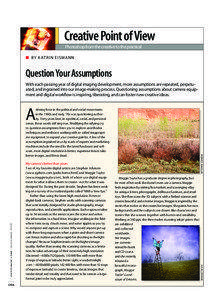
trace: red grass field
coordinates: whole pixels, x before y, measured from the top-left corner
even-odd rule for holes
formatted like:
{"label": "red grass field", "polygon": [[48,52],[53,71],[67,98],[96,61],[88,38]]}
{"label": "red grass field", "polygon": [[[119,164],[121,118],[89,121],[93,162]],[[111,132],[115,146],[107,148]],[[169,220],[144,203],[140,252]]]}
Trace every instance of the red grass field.
{"label": "red grass field", "polygon": [[168,109],[119,109],[118,112],[118,116],[119,118],[123,117],[132,118],[138,118],[153,119],[157,118],[166,117],[169,119],[174,119],[178,120],[182,119],[195,120],[199,120],[199,109],[170,109],[166,108]]}

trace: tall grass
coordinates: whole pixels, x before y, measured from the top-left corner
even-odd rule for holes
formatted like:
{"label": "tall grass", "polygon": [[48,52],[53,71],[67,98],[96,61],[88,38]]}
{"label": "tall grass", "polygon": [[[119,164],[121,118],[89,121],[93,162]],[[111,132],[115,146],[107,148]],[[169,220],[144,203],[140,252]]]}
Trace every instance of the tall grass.
{"label": "tall grass", "polygon": [[137,136],[135,135],[140,135],[144,132],[147,131],[148,125],[148,123],[146,119],[142,118],[135,119],[131,119],[126,117],[123,117],[118,119],[118,128],[119,134],[123,135],[127,137],[132,135]]}
{"label": "tall grass", "polygon": [[156,127],[157,130],[161,131],[166,132],[168,137],[181,138],[197,138],[199,133],[199,121],[182,119],[177,120],[173,119],[169,121],[167,117],[162,117],[164,118],[160,118],[155,121]]}
{"label": "tall grass", "polygon": [[132,118],[123,117],[119,118],[118,129],[119,133],[118,152],[119,172],[136,173],[146,172],[148,173],[153,172],[164,173],[162,172],[175,173],[183,173],[187,172],[192,173],[198,173],[199,171],[200,148],[199,133],[199,120],[183,119],[169,119],[166,117],[148,120],[143,118]]}
{"label": "tall grass", "polygon": [[119,135],[125,137],[142,138],[149,139],[161,137],[166,138],[199,138],[199,120],[188,120],[184,119],[180,120],[171,119],[171,120],[166,117],[159,118],[152,120],[148,120],[141,118],[134,119],[123,117],[118,120],[118,127]]}

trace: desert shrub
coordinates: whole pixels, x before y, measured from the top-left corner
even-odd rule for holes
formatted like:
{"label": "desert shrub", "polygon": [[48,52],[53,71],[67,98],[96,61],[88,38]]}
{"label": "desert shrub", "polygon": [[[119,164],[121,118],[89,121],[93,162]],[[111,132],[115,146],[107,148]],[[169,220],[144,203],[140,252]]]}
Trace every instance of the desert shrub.
{"label": "desert shrub", "polygon": [[126,141],[127,140],[121,137],[119,137],[118,140],[118,147],[122,146]]}
{"label": "desert shrub", "polygon": [[155,150],[155,151],[153,155],[153,159],[155,159],[157,161],[164,160],[162,161],[167,161],[167,162],[171,161],[172,157],[171,154],[170,149],[159,147],[158,146]]}
{"label": "desert shrub", "polygon": [[170,161],[173,157],[173,153],[175,146],[175,142],[171,139],[158,139],[154,140],[142,140],[132,141],[132,144],[138,149],[138,153],[142,156],[146,158],[153,158],[157,160],[163,159],[166,161]]}
{"label": "desert shrub", "polygon": [[172,155],[172,159],[176,161],[182,160],[181,159],[181,154],[182,148],[181,150],[182,141],[177,141],[173,143]]}
{"label": "desert shrub", "polygon": [[155,149],[158,148],[163,148],[167,145],[164,145],[168,142],[167,141],[166,139],[162,139],[156,138],[158,139],[153,140],[153,145]]}
{"label": "desert shrub", "polygon": [[189,161],[199,161],[200,152],[200,148],[199,139],[171,139],[165,138],[152,140],[138,139],[129,139],[119,138],[118,142],[118,146],[119,162],[128,163],[133,162],[138,153],[142,157],[148,158],[152,158],[157,161],[163,160],[169,162],[172,160],[177,161],[182,161],[185,163]]}
{"label": "desert shrub", "polygon": [[141,144],[142,140],[136,139],[129,139],[127,140],[129,144],[130,142],[138,151]]}
{"label": "desert shrub", "polygon": [[188,139],[181,142],[183,143],[180,143],[180,146],[181,160],[185,162],[189,160],[195,161],[199,161],[200,149],[199,140],[195,139]]}
{"label": "desert shrub", "polygon": [[191,152],[189,148],[187,147],[182,147],[184,148],[182,152],[181,153],[181,160],[184,162],[186,162],[190,160],[191,156]]}
{"label": "desert shrub", "polygon": [[153,141],[141,140],[143,141],[140,141],[137,145],[138,152],[141,156],[149,158],[153,157],[155,150],[154,144]]}
{"label": "desert shrub", "polygon": [[153,158],[158,161],[162,159],[162,160],[170,162],[172,159],[176,159],[176,157],[174,151],[176,148],[175,142],[171,139],[158,139],[153,142],[154,146],[154,151]]}
{"label": "desert shrub", "polygon": [[132,144],[129,142],[123,142],[118,148],[118,162],[121,163],[125,163],[129,164],[133,162],[135,158],[138,153],[138,151],[136,147]]}
{"label": "desert shrub", "polygon": [[200,151],[200,147],[199,140],[194,139],[196,140],[191,140],[190,145],[191,156],[191,160],[195,161],[199,161]]}
{"label": "desert shrub", "polygon": [[[171,159],[186,162],[189,160],[195,161],[199,161],[200,150],[199,141],[198,139],[182,139],[178,140],[170,139],[161,139],[163,140],[158,140],[154,142],[155,146],[155,151],[154,158],[158,160],[163,154],[165,156],[164,157],[160,159],[163,159],[166,161],[171,161]],[[162,147],[163,151],[161,149]]]}

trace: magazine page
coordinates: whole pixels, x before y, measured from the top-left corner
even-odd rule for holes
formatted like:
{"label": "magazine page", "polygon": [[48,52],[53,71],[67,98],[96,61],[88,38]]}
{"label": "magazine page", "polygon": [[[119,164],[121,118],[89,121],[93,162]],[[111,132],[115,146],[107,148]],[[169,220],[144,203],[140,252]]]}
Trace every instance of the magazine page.
{"label": "magazine page", "polygon": [[20,51],[21,101],[21,286],[203,286],[204,275],[203,250],[203,108],[203,48],[203,28],[162,28],[108,27],[88,28],[22,27]]}

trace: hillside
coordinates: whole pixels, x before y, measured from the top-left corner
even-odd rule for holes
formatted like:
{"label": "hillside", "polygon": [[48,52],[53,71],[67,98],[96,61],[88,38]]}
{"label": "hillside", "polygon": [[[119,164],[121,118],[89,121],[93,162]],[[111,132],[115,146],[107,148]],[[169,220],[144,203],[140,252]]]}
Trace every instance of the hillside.
{"label": "hillside", "polygon": [[200,279],[199,276],[199,260],[187,260],[189,261],[185,261],[165,262],[163,264],[163,274],[160,275],[157,269],[156,264],[152,263],[143,263],[142,266],[142,280],[191,280],[195,281]]}

